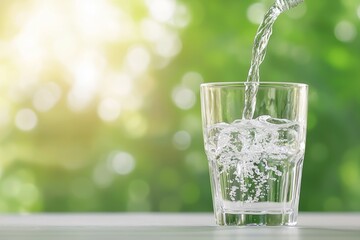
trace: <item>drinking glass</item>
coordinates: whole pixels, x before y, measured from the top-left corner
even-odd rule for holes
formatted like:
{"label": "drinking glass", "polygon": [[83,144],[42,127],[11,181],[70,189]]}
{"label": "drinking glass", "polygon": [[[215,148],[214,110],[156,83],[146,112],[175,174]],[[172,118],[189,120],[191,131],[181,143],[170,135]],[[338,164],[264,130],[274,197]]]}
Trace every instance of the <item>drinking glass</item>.
{"label": "drinking glass", "polygon": [[[307,113],[308,85],[298,83],[268,82],[254,83],[239,82],[235,83],[206,83],[201,85],[201,104],[205,152],[208,158],[213,204],[216,223],[221,225],[295,225],[297,221],[301,179],[305,148]],[[255,84],[256,94],[254,105],[254,113],[252,118],[242,118],[245,105],[246,89],[255,89],[245,87],[250,84]]]}

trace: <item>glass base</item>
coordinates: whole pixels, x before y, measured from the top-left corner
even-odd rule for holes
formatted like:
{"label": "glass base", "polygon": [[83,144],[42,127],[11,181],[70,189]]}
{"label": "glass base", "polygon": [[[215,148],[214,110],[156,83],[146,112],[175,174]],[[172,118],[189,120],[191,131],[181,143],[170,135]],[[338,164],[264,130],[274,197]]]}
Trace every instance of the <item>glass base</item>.
{"label": "glass base", "polygon": [[297,224],[297,214],[293,213],[275,214],[261,214],[235,213],[237,214],[231,213],[221,213],[216,216],[216,221],[218,225],[227,226],[293,226]]}

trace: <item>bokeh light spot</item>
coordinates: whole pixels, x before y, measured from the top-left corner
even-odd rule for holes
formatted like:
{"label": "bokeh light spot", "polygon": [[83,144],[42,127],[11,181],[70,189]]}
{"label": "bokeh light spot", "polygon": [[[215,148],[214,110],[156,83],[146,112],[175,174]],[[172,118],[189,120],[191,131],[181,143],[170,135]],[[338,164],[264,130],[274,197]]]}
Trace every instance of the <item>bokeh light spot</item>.
{"label": "bokeh light spot", "polygon": [[259,24],[262,22],[264,14],[265,14],[265,8],[264,4],[260,3],[254,3],[249,6],[247,10],[247,16],[250,22],[254,23],[255,24]]}
{"label": "bokeh light spot", "polygon": [[98,107],[98,114],[100,118],[104,121],[109,122],[115,121],[120,115],[121,109],[120,103],[116,100],[115,99],[107,98],[108,99],[103,99],[100,103]]}
{"label": "bokeh light spot", "polygon": [[177,148],[179,150],[185,150],[190,147],[191,141],[191,136],[187,131],[183,131],[183,130],[175,133],[173,137],[173,143],[176,149]]}
{"label": "bokeh light spot", "polygon": [[340,21],[335,27],[334,32],[337,39],[343,42],[350,42],[354,40],[356,36],[357,33],[354,24],[348,21]]}
{"label": "bokeh light spot", "polygon": [[116,40],[120,33],[119,22],[118,20],[119,14],[114,7],[109,1],[92,0],[90,5],[87,0],[75,0],[77,1],[72,1],[76,12],[75,20],[82,34],[89,38],[103,40]]}
{"label": "bokeh light spot", "polygon": [[174,15],[176,8],[176,1],[174,0],[147,0],[146,2],[150,12],[151,16],[156,20],[162,22],[166,22],[170,20]]}
{"label": "bokeh light spot", "polygon": [[61,90],[59,86],[57,84],[53,83],[47,83],[49,84],[45,84],[38,89],[35,93],[33,97],[33,105],[35,109],[41,112],[45,112],[51,110],[49,109],[53,108],[60,98],[61,96]]}
{"label": "bokeh light spot", "polygon": [[38,122],[38,119],[36,114],[33,110],[26,108],[27,109],[22,109],[17,112],[15,119],[15,124],[18,129],[25,131],[29,131],[35,128]]}
{"label": "bokeh light spot", "polygon": [[166,33],[164,27],[159,23],[151,19],[146,19],[141,22],[141,27],[142,33],[145,39],[156,42],[157,41],[163,37]]}
{"label": "bokeh light spot", "polygon": [[186,6],[178,2],[175,10],[175,14],[173,18],[173,24],[174,24],[178,27],[183,28],[187,26],[191,20],[190,15]]}
{"label": "bokeh light spot", "polygon": [[126,117],[124,124],[125,129],[128,134],[128,136],[135,138],[139,138],[145,135],[148,129],[148,124],[146,118],[139,113],[134,113],[127,116]]}
{"label": "bokeh light spot", "polygon": [[130,153],[126,152],[117,152],[112,154],[111,155],[110,159],[112,168],[117,174],[122,175],[126,175],[133,171],[135,167],[135,160],[133,156]]}
{"label": "bokeh light spot", "polygon": [[39,201],[39,191],[35,184],[30,183],[26,183],[22,185],[21,193],[21,197],[18,199],[21,199],[22,204],[27,207],[30,207],[35,204]]}
{"label": "bokeh light spot", "polygon": [[[101,96],[103,99],[112,98],[117,100],[121,103],[122,98],[127,100],[127,99],[132,96],[132,92],[134,88],[134,78],[132,78],[129,74],[122,72],[113,72],[115,73],[110,73],[105,79],[104,83],[102,87]],[[126,106],[120,104],[122,109],[123,108],[129,105],[129,104],[128,100],[126,105]],[[142,96],[137,97],[140,99],[141,97]]]}
{"label": "bokeh light spot", "polygon": [[21,180],[16,176],[12,176],[14,177],[9,177],[4,180],[1,186],[2,195],[12,198],[17,198],[21,191],[21,184],[22,186]]}
{"label": "bokeh light spot", "polygon": [[182,78],[182,85],[183,85],[191,89],[195,92],[199,92],[201,82],[202,84],[203,82],[203,78],[201,74],[197,72],[193,71],[189,71],[184,74]]}
{"label": "bokeh light spot", "polygon": [[196,98],[195,94],[191,89],[184,87],[177,87],[173,90],[172,95],[172,99],[176,106],[180,108],[180,109],[187,110],[193,107],[196,102]]}
{"label": "bokeh light spot", "polygon": [[85,109],[89,105],[91,101],[94,97],[98,87],[99,83],[99,79],[101,68],[99,61],[99,55],[90,53],[86,53],[80,61],[73,67],[72,72],[74,76],[74,82],[68,94],[68,104],[70,108],[74,111],[81,111]]}
{"label": "bokeh light spot", "polygon": [[106,163],[105,161],[100,161],[95,167],[93,171],[93,175],[92,176],[93,180],[98,187],[102,188],[106,188],[110,186],[114,178],[114,176],[111,164],[110,165],[109,163],[110,167]]}
{"label": "bokeh light spot", "polygon": [[175,34],[173,33],[169,33],[165,35],[162,38],[157,41],[155,48],[155,52],[159,55],[165,58],[169,58],[173,57],[179,53],[181,51],[182,45],[181,39]]}
{"label": "bokeh light spot", "polygon": [[148,51],[144,47],[140,46],[136,46],[129,49],[126,59],[126,61],[130,71],[135,74],[139,74],[145,72],[147,69],[150,63],[150,55]]}

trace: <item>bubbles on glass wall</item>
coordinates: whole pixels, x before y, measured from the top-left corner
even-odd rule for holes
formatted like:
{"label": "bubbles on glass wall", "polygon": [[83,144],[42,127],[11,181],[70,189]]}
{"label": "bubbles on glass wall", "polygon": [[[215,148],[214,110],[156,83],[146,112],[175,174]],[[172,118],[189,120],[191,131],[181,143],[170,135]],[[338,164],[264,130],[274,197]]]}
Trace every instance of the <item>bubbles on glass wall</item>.
{"label": "bubbles on glass wall", "polygon": [[38,122],[38,118],[36,114],[33,110],[26,108],[24,109],[22,109],[17,112],[15,118],[15,124],[17,128],[23,131],[29,131],[35,128]]}
{"label": "bubbles on glass wall", "polygon": [[335,27],[334,32],[337,39],[343,42],[350,42],[354,40],[357,34],[357,32],[355,27],[353,23],[343,20],[345,21],[340,21]]}

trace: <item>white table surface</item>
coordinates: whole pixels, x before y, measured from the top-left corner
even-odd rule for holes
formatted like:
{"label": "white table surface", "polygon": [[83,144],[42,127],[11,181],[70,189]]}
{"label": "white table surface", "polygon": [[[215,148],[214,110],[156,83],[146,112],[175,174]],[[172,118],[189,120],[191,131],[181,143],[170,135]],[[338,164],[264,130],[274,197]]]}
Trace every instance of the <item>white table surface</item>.
{"label": "white table surface", "polygon": [[227,240],[246,239],[294,239],[298,240],[307,239],[338,239],[342,240],[349,239],[360,240],[360,213],[300,213],[298,220],[298,225],[295,227],[221,227],[215,225],[213,214],[209,213],[109,213],[103,214],[88,213],[84,214],[42,214],[20,215],[0,215],[0,239],[12,240],[13,239],[34,239],[38,240],[47,239],[95,239],[99,240],[110,239],[144,239],[148,240],[155,239],[184,239],[188,240],[195,239],[212,239],[216,240],[221,239]]}

